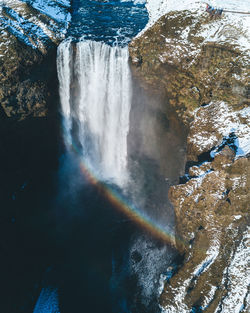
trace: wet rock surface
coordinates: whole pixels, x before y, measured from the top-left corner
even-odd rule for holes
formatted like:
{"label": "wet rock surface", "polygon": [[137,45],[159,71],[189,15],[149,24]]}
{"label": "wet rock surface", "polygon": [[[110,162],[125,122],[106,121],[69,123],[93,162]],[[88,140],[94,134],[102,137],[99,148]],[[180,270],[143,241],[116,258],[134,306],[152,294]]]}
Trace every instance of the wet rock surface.
{"label": "wet rock surface", "polygon": [[186,173],[180,180],[181,184],[170,187],[169,197],[174,206],[176,218],[176,245],[184,259],[166,280],[160,300],[162,312],[247,312],[249,308],[248,278],[249,238],[249,179],[250,175],[249,160],[250,145],[249,140],[249,101],[247,77],[248,70],[246,60],[249,52],[240,42],[249,35],[225,16],[218,20],[211,19],[199,10],[187,11],[171,12],[162,17],[150,28],[130,44],[130,55],[135,75],[140,78],[144,88],[157,90],[166,94],[166,105],[176,110],[179,117],[188,128]]}

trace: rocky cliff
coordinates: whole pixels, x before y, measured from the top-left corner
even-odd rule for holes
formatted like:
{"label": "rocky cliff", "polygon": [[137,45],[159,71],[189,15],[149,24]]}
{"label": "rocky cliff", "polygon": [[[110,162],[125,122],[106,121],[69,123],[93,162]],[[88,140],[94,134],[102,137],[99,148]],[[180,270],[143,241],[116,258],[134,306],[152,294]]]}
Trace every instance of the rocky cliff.
{"label": "rocky cliff", "polygon": [[[42,238],[41,231],[34,229],[32,222],[39,216],[42,222],[41,214],[45,214],[47,208],[44,203],[53,186],[53,174],[57,167],[59,147],[58,84],[56,66],[56,47],[63,38],[70,19],[69,8],[69,1],[55,1],[39,0],[29,1],[9,0],[1,2],[0,7],[0,152],[0,224],[1,281],[0,285],[1,295],[0,312],[28,312],[39,294],[38,280],[48,264],[44,257],[43,245],[46,239]],[[37,246],[41,247],[39,252]]]}
{"label": "rocky cliff", "polygon": [[174,207],[176,218],[176,247],[183,256],[183,263],[177,268],[167,270],[165,286],[161,295],[160,304],[163,312],[247,312],[249,308],[248,277],[247,263],[249,256],[249,234],[247,225],[249,225],[249,180],[250,174],[249,161],[250,144],[249,140],[250,124],[249,92],[248,77],[249,72],[248,63],[249,51],[247,45],[249,38],[245,16],[237,17],[225,14],[218,18],[212,17],[205,12],[204,6],[196,4],[193,9],[187,10],[171,11],[164,15],[130,44],[130,53],[133,72],[138,77],[145,88],[152,88],[157,92],[165,93],[166,106],[174,109],[188,129],[186,171],[180,179],[180,184],[170,188],[169,197]]}
{"label": "rocky cliff", "polygon": [[70,1],[40,1],[36,0],[32,1],[6,0],[1,3],[0,10],[0,102],[0,146],[1,156],[0,163],[3,186],[0,196],[4,198],[11,198],[11,194],[21,187],[29,176],[34,176],[39,172],[39,168],[48,167],[56,162],[56,156],[58,129],[58,106],[59,102],[56,63],[56,47],[63,38],[70,21]]}
{"label": "rocky cliff", "polygon": [[56,46],[63,38],[70,19],[68,1],[29,1],[9,0],[4,2],[0,8],[0,31],[1,35],[0,48],[0,95],[1,113],[2,117],[14,117],[20,120],[28,116],[39,117],[47,116],[49,105],[55,97],[51,92],[57,84],[55,65]]}

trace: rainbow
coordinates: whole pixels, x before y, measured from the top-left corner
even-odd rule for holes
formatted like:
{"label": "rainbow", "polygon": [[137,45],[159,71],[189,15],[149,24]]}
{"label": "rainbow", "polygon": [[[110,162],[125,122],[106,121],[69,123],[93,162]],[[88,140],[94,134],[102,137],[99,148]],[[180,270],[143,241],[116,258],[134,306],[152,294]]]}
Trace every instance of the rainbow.
{"label": "rainbow", "polygon": [[[128,200],[118,192],[111,187],[104,183],[98,180],[93,172],[88,166],[82,157],[80,159],[80,169],[82,173],[87,180],[90,184],[95,186],[106,199],[118,210],[126,216],[140,227],[148,232],[152,234],[153,237],[166,243],[176,249],[179,244],[183,247],[184,242],[173,234],[169,232],[160,225],[156,223],[153,219],[145,215],[143,215],[139,208],[128,202]],[[67,147],[75,152],[79,156],[81,154],[76,144],[68,138],[67,143]],[[69,136],[65,136],[66,138]]]}

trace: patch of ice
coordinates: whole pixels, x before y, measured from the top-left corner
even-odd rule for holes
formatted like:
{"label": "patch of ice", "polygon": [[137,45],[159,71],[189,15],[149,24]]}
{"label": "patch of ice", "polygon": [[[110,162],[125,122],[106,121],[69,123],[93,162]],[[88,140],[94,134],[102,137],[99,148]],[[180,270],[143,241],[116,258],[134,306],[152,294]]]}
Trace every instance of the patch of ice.
{"label": "patch of ice", "polygon": [[211,164],[208,162],[204,162],[198,166],[196,165],[192,166],[189,170],[190,177],[191,176],[201,176],[209,172],[210,170],[211,172]]}

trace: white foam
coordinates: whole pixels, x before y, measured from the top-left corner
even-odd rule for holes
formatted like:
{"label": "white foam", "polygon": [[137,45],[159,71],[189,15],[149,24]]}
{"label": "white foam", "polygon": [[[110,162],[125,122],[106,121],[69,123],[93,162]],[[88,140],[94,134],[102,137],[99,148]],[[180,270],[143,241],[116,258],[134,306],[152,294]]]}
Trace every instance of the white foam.
{"label": "white foam", "polygon": [[[112,47],[100,42],[82,40],[76,44],[76,51],[75,58],[70,54],[71,44],[67,41],[61,44],[58,50],[58,67],[60,86],[60,95],[67,133],[68,136],[71,131],[72,121],[76,121],[78,125],[78,131],[77,138],[82,147],[82,155],[86,163],[97,176],[102,180],[107,180],[115,183],[121,185],[125,184],[127,177],[127,136],[129,128],[129,117],[131,101],[131,76],[128,64],[128,48]],[[73,97],[70,93],[70,87],[72,83],[78,84],[79,88],[78,94]],[[72,73],[74,73],[74,81],[72,81]]]}

